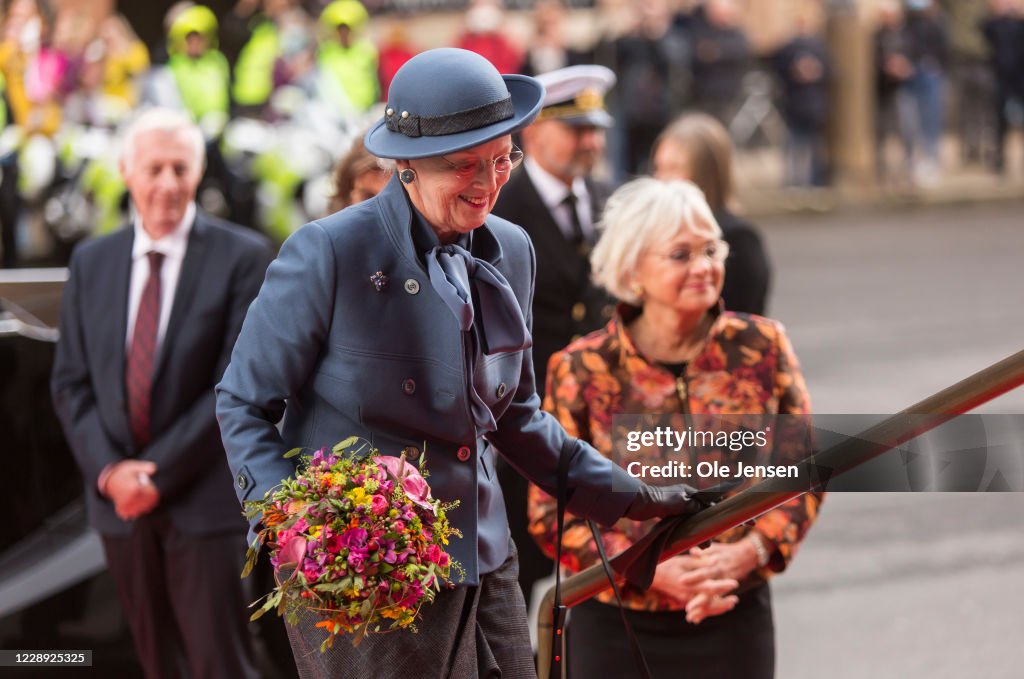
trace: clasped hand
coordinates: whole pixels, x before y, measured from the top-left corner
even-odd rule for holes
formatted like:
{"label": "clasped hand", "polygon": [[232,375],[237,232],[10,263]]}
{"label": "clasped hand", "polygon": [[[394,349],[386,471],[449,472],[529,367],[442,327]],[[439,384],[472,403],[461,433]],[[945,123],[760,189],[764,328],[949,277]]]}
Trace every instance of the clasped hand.
{"label": "clasped hand", "polygon": [[729,612],[738,602],[738,597],[732,593],[738,586],[739,582],[757,566],[757,552],[748,541],[742,540],[736,543],[714,543],[705,549],[695,547],[685,554],[675,556],[659,564],[652,583],[652,589],[685,605],[687,621],[696,624],[707,618]]}
{"label": "clasped hand", "polygon": [[133,520],[152,511],[159,503],[159,492],[150,477],[157,472],[157,465],[151,461],[133,460],[124,460],[113,467],[105,487],[106,495],[114,502],[116,514],[123,520]]}

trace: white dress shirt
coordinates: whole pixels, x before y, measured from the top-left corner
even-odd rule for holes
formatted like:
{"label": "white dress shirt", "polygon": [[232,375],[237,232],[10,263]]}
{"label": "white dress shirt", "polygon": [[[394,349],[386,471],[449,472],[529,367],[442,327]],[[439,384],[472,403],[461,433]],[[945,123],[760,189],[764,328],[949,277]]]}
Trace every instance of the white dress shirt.
{"label": "white dress shirt", "polygon": [[165,256],[160,269],[161,285],[160,314],[156,347],[158,353],[166,332],[187,247],[190,234],[196,214],[196,207],[194,203],[190,203],[182,220],[173,231],[155,241],[145,230],[139,217],[134,220],[134,238],[127,314],[128,318],[126,337],[126,354],[131,344],[138,308],[145,286],[150,274],[150,268],[147,253],[154,250]]}
{"label": "white dress shirt", "polygon": [[568,206],[564,202],[570,192],[576,196],[576,208],[583,234],[587,241],[593,243],[596,239],[596,231],[593,221],[590,197],[583,177],[575,177],[570,188],[564,182],[545,170],[528,155],[524,163],[524,168],[542,200],[568,241],[572,241],[575,235]]}

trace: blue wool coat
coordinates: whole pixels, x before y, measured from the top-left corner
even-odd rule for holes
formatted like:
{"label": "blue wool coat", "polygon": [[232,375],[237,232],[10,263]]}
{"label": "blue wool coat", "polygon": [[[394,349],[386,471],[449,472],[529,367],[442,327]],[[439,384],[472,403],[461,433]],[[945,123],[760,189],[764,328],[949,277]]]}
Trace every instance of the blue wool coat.
{"label": "blue wool coat", "polygon": [[[369,440],[384,454],[425,451],[433,495],[443,501],[460,500],[461,505],[448,516],[464,536],[449,547],[466,572],[463,584],[478,585],[480,576],[497,568],[509,555],[509,530],[494,464],[499,453],[519,472],[553,494],[556,484],[559,452],[568,437],[555,419],[541,410],[529,350],[478,357],[474,372],[468,374],[463,343],[471,341],[429,281],[412,237],[412,211],[401,184],[394,178],[378,197],[302,227],[284,244],[246,318],[223,379],[217,388],[217,413],[238,499],[257,499],[294,472],[295,461],[282,458],[284,451],[299,446],[315,449],[357,434]],[[622,516],[638,489],[640,483],[584,442],[576,442],[569,475],[569,512],[609,525]],[[473,234],[472,254],[493,263],[511,285],[529,326],[536,260],[528,236],[517,226],[491,215]],[[467,388],[470,379],[495,416],[498,430],[480,435],[471,418]],[[371,278],[378,271],[388,278],[380,291]]]}

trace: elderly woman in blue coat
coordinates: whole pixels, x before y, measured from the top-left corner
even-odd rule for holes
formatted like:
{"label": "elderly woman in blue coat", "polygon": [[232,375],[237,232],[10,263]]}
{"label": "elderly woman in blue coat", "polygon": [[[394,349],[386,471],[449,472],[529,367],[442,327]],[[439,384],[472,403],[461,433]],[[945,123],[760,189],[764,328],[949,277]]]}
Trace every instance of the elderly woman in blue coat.
{"label": "elderly woman in blue coat", "polygon": [[451,583],[424,612],[418,635],[407,631],[368,636],[358,648],[339,642],[321,656],[318,649],[322,633],[306,620],[288,631],[302,677],[533,677],[534,671],[524,603],[516,581],[518,567],[494,465],[497,454],[539,486],[555,494],[561,449],[570,455],[567,510],[608,525],[625,516],[641,519],[698,510],[687,487],[651,488],[634,479],[587,444],[569,439],[556,420],[541,410],[528,348],[535,261],[529,238],[521,228],[489,214],[503,186],[524,155],[512,145],[511,134],[533,121],[541,106],[544,88],[529,76],[500,75],[485,59],[462,49],[438,49],[422,53],[403,66],[392,81],[385,116],[365,136],[365,146],[374,155],[395,160],[397,172],[379,196],[302,227],[283,246],[247,316],[217,394],[218,416],[239,500],[256,499],[296,471],[283,452],[294,447],[317,448],[358,434],[385,454],[427,455],[433,496],[462,503],[449,517],[462,534],[449,549],[466,570],[463,580]]}

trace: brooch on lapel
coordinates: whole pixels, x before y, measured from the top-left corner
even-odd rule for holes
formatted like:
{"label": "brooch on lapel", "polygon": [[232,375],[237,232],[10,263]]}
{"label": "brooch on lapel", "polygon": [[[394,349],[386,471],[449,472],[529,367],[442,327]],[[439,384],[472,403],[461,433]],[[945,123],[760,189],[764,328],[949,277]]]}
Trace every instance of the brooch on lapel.
{"label": "brooch on lapel", "polygon": [[388,276],[381,271],[377,271],[376,273],[370,276],[370,280],[373,284],[377,292],[382,292],[388,281]]}

